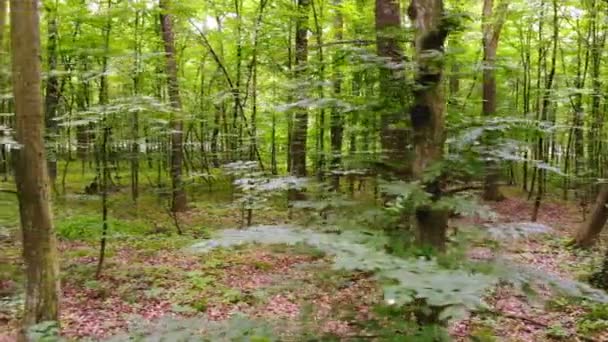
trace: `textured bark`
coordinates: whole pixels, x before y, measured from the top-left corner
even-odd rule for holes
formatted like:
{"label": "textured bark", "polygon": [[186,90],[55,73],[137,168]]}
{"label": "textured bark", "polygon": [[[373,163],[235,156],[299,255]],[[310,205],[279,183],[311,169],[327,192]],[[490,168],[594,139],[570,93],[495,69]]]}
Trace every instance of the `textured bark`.
{"label": "textured bark", "polygon": [[[291,156],[290,160],[291,164],[290,171],[292,175],[302,177],[307,176],[306,165],[307,133],[308,125],[308,113],[306,109],[298,109],[294,117],[293,124],[293,130],[291,136],[290,154]],[[307,61],[308,55],[308,20],[310,0],[298,0],[298,10],[299,14],[296,23],[295,52],[295,75],[298,80],[303,80],[306,74]],[[299,99],[304,99],[307,93],[301,89],[298,93]]]}
{"label": "textured bark", "polygon": [[400,15],[399,2],[394,0],[376,0],[375,14],[377,54],[385,60],[380,68],[381,125],[381,139],[383,163],[387,165],[394,175],[402,179],[409,173],[408,150],[408,132],[406,127],[407,113],[404,104],[403,90],[404,86],[403,77],[403,54],[399,45],[400,21]]}
{"label": "textured bark", "polygon": [[608,205],[608,184],[603,184],[597,197],[595,205],[591,215],[586,222],[581,225],[575,236],[575,244],[580,247],[587,247],[592,246],[603,229],[608,218],[608,208],[605,206]]}
{"label": "textured bark", "polygon": [[[132,126],[131,161],[131,196],[133,201],[137,202],[139,195],[139,115],[139,111],[134,111],[132,117]],[[139,95],[141,90],[142,73],[141,70],[142,41],[143,41],[141,32],[140,32],[143,20],[141,11],[137,10],[135,14],[134,41],[134,54],[133,91],[135,96]]]}
{"label": "textured bark", "polygon": [[45,107],[45,117],[48,141],[51,146],[51,150],[48,154],[48,165],[49,175],[52,181],[56,180],[57,172],[57,148],[56,143],[57,133],[57,124],[55,120],[60,98],[60,88],[58,78],[56,74],[58,61],[58,53],[57,49],[58,39],[58,26],[56,8],[47,7],[46,11],[48,15],[47,50],[47,65],[49,72],[46,84]]}
{"label": "textured bark", "polygon": [[[559,36],[558,13],[558,7],[557,0],[553,0],[553,34],[551,38],[552,43],[551,56],[551,66],[548,74],[545,76],[546,82],[538,119],[544,122],[548,120],[549,110],[551,104],[551,91],[553,90],[556,71],[557,55],[558,48],[557,44]],[[546,170],[541,168],[537,168],[537,189],[531,221],[535,222],[537,219],[542,199],[546,190]],[[537,149],[537,158],[544,163],[548,163],[549,148],[547,143],[541,134],[538,140]],[[542,26],[539,32],[539,38],[542,37]]]}
{"label": "textured bark", "polygon": [[[332,187],[334,191],[338,191],[340,186],[340,176],[336,173],[341,167],[341,162],[344,127],[344,118],[338,107],[332,108],[331,116],[330,133],[332,157],[331,158],[331,168],[334,173],[332,176]],[[338,98],[341,96],[342,88],[342,75],[340,69],[338,52],[333,57],[333,94],[334,98]],[[341,8],[339,7],[341,0],[334,0],[335,11],[333,23],[335,34],[334,39],[340,42],[343,38],[343,29],[344,21]]]}
{"label": "textured bark", "polygon": [[55,233],[52,222],[52,213],[50,205],[50,190],[48,173],[46,164],[43,138],[44,132],[44,120],[42,104],[39,22],[37,0],[11,0],[11,42],[13,62],[13,88],[15,103],[15,128],[16,138],[21,147],[14,151],[16,172],[15,177],[17,187],[23,240],[23,256],[25,264],[26,284],[26,298],[21,339],[25,339],[25,329],[42,321],[59,321],[59,272]]}
{"label": "textured bark", "polygon": [[166,55],[166,71],[168,79],[168,91],[171,104],[175,111],[172,118],[171,123],[172,132],[171,135],[171,167],[172,189],[172,211],[177,212],[185,211],[187,208],[187,200],[185,191],[182,182],[182,170],[183,150],[182,146],[183,136],[183,123],[180,117],[181,113],[181,101],[179,91],[178,77],[173,34],[171,16],[167,12],[169,5],[169,0],[159,0],[159,4],[161,11],[160,15],[162,36]]}
{"label": "textured bark", "polygon": [[[443,57],[443,48],[448,32],[444,22],[443,0],[412,0],[408,9],[408,14],[415,28],[415,47],[417,68],[414,95],[414,104],[411,108],[410,115],[413,130],[415,151],[412,169],[413,176],[422,181],[424,172],[427,168],[442,160],[445,139],[444,120],[445,103],[442,87]],[[415,224],[417,232],[417,243],[422,246],[431,246],[439,250],[443,250],[445,245],[448,214],[446,210],[436,208],[431,205],[416,207]],[[425,184],[427,192],[431,193],[434,200],[438,200],[441,196],[438,178]]]}
{"label": "textured bark", "polygon": [[0,49],[4,47],[4,41],[5,29],[7,22],[6,20],[8,11],[8,0],[0,0]]}
{"label": "textured bark", "polygon": [[[501,30],[506,17],[506,12],[509,1],[501,0],[497,7],[496,13],[494,13],[494,0],[484,0],[482,21],[483,41],[483,95],[482,114],[486,117],[490,117],[496,114],[496,80],[495,73],[497,49]],[[504,197],[500,191],[498,184],[500,177],[499,165],[495,162],[488,162],[486,165],[486,174],[484,182],[483,195],[483,199],[493,201],[501,201]],[[487,137],[492,139],[493,137]]]}

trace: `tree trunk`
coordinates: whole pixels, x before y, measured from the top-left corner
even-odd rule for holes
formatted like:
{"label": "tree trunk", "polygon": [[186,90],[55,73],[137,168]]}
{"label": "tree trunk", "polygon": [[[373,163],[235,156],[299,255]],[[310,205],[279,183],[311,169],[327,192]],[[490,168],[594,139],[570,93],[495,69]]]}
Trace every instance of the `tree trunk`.
{"label": "tree trunk", "polygon": [[[341,167],[342,152],[344,125],[344,119],[339,107],[333,106],[331,113],[330,135],[331,137],[331,168],[334,173],[332,176],[332,187],[334,191],[338,191],[340,186],[340,176],[336,173]],[[332,59],[333,77],[333,94],[334,98],[339,98],[342,91],[342,76],[339,63],[339,52],[336,52]],[[334,0],[335,12],[333,23],[335,32],[335,40],[340,42],[343,38],[343,21],[342,9],[340,5],[341,0]]]}
{"label": "tree trunk", "polygon": [[55,120],[60,98],[60,88],[58,78],[56,74],[57,68],[57,55],[58,33],[57,12],[56,3],[52,7],[45,8],[48,15],[48,28],[47,51],[48,75],[46,85],[45,108],[45,116],[47,131],[47,136],[51,146],[51,150],[48,154],[48,171],[52,182],[54,182],[57,176],[57,148],[56,144],[57,136],[57,124]]}
{"label": "tree trunk", "polygon": [[608,204],[608,184],[603,184],[597,197],[593,212],[586,222],[581,225],[575,236],[575,245],[582,247],[588,247],[593,244],[601,232],[608,218],[608,208],[606,207]]}
{"label": "tree trunk", "polygon": [[410,173],[408,160],[409,152],[407,147],[409,139],[407,130],[405,126],[407,115],[405,108],[403,89],[405,85],[403,81],[403,53],[399,45],[400,15],[399,2],[394,0],[376,0],[375,15],[377,53],[383,60],[380,69],[381,125],[380,139],[383,151],[382,156],[382,161],[396,178],[404,178]]}
{"label": "tree trunk", "polygon": [[11,0],[11,40],[13,67],[13,87],[15,107],[15,128],[16,138],[21,146],[15,152],[16,181],[23,238],[23,256],[25,264],[26,284],[26,298],[22,332],[19,337],[25,341],[26,328],[45,321],[59,321],[59,272],[57,250],[50,203],[50,188],[43,141],[44,127],[44,119],[42,107],[41,78],[39,22],[37,0]]}
{"label": "tree trunk", "polygon": [[[131,195],[133,202],[137,203],[139,195],[139,115],[139,111],[134,111],[132,118],[132,129],[131,158]],[[143,24],[142,14],[140,10],[136,10],[134,28],[134,51],[133,94],[137,97],[140,93],[142,75],[141,56],[142,42],[140,29]]]}
{"label": "tree trunk", "polygon": [[[553,31],[552,42],[551,65],[549,73],[546,77],[546,82],[539,119],[544,122],[547,121],[548,117],[549,108],[551,104],[551,93],[553,86],[556,71],[557,51],[557,44],[559,36],[558,15],[557,0],[553,0]],[[537,220],[542,198],[546,189],[546,170],[542,168],[537,168],[538,175],[537,178],[537,193],[535,198],[532,219],[533,223]],[[547,144],[542,135],[538,140],[538,157],[543,163],[547,163],[548,157]],[[542,27],[539,33],[539,37],[542,37]]]}
{"label": "tree trunk", "polygon": [[[291,137],[291,144],[290,148],[291,160],[291,164],[290,171],[293,176],[303,177],[307,176],[306,167],[307,132],[308,126],[308,111],[304,108],[299,108],[295,114],[293,124],[293,131]],[[296,23],[295,52],[295,75],[297,79],[301,80],[305,79],[308,53],[308,16],[310,0],[298,0],[298,17]],[[300,100],[307,96],[305,91],[299,90]]]}
{"label": "tree trunk", "polygon": [[[445,15],[442,0],[412,0],[408,9],[408,14],[415,29],[415,38],[414,43],[417,67],[414,90],[414,103],[410,110],[411,121],[413,129],[415,153],[412,168],[413,177],[422,181],[426,169],[443,160],[443,148],[445,140],[444,123],[445,102],[442,87],[443,57],[443,46],[448,33],[444,20]],[[445,249],[445,245],[448,214],[446,210],[430,206],[417,206],[415,216],[415,221],[417,232],[417,243],[422,246],[430,246],[439,250]],[[426,191],[430,193],[435,201],[439,199],[441,194],[438,178],[425,182]]]}
{"label": "tree trunk", "polygon": [[[501,1],[498,6],[496,13],[493,15],[493,0],[484,0],[483,11],[483,23],[482,27],[483,35],[483,95],[482,114],[487,118],[496,114],[496,85],[495,68],[496,56],[500,33],[506,16],[506,10],[508,5],[508,1]],[[498,162],[492,161],[486,164],[486,174],[484,182],[483,199],[491,201],[499,201],[504,198],[499,189],[498,182],[500,175]],[[490,140],[496,137],[488,136]]]}
{"label": "tree trunk", "polygon": [[[8,52],[4,44],[4,37],[7,20],[7,13],[8,11],[7,0],[0,0],[0,63],[4,65],[6,58],[4,54]],[[5,144],[0,143],[0,174],[2,174],[2,180],[7,182],[9,173],[8,148]],[[0,74],[0,86],[5,87],[9,81],[8,77]],[[5,101],[0,102],[0,108],[3,109]],[[0,125],[4,124],[5,119],[0,120]],[[3,131],[0,136],[4,134]]]}
{"label": "tree trunk", "polygon": [[159,0],[159,6],[161,10],[160,18],[161,22],[161,28],[166,57],[166,70],[168,78],[168,91],[171,104],[175,111],[173,114],[171,122],[171,167],[172,189],[172,212],[181,212],[187,210],[187,200],[185,191],[182,182],[182,162],[183,158],[182,139],[183,123],[181,119],[181,104],[177,74],[177,66],[175,54],[174,39],[172,28],[171,15],[167,12],[169,7],[169,0]]}

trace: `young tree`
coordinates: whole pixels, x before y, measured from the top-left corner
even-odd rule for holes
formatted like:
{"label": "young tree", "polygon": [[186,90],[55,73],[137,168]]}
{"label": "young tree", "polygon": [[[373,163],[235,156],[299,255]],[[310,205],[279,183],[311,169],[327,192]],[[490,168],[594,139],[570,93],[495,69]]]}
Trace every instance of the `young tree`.
{"label": "young tree", "polygon": [[40,42],[38,4],[38,0],[10,0],[13,88],[15,104],[15,128],[16,138],[20,146],[15,152],[15,179],[17,187],[23,240],[23,253],[26,277],[26,300],[21,339],[25,340],[26,328],[44,321],[59,321],[59,270],[55,236],[50,203],[50,188],[43,141],[44,127],[41,87],[41,63],[39,57],[41,53]]}
{"label": "young tree", "polygon": [[[413,176],[419,180],[423,180],[424,172],[429,168],[443,159],[443,148],[445,140],[444,121],[445,102],[442,86],[443,60],[443,49],[445,40],[448,34],[448,29],[442,0],[412,0],[408,9],[408,15],[415,29],[415,37],[414,44],[417,67],[414,90],[414,103],[410,110],[410,114],[415,152],[412,168]],[[448,215],[447,211],[430,205],[416,207],[415,220],[418,244],[432,246],[440,250],[445,248],[445,236],[447,227]],[[425,183],[426,191],[433,195],[433,200],[437,200],[442,196],[438,178]]]}
{"label": "young tree", "polygon": [[172,189],[172,211],[177,212],[181,212],[187,210],[187,200],[185,191],[182,182],[182,164],[183,158],[182,137],[183,123],[181,119],[181,103],[177,73],[177,64],[175,54],[174,38],[172,27],[171,16],[168,12],[170,0],[159,0],[161,27],[166,57],[166,69],[168,80],[168,88],[171,104],[175,111],[172,116],[171,127],[172,131],[171,136],[171,167]]}

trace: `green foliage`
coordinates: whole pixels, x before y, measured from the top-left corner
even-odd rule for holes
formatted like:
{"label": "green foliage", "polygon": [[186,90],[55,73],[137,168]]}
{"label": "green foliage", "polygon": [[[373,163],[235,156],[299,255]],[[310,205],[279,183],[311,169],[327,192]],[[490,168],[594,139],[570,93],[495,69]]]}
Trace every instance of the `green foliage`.
{"label": "green foliage", "polygon": [[206,275],[202,272],[198,271],[192,271],[187,273],[188,279],[194,289],[204,291],[210,286],[212,286],[216,279],[212,276]]}
{"label": "green foliage", "polygon": [[183,319],[178,320],[167,318],[155,323],[148,323],[143,320],[138,326],[134,326],[128,336],[120,335],[104,340],[106,342],[117,342],[126,340],[133,341],[149,342],[156,341],[188,341],[211,342],[274,342],[280,340],[273,334],[271,325],[266,322],[249,318],[245,316],[237,314],[226,320],[217,322],[208,320],[203,318]]}
{"label": "green foliage", "polygon": [[[102,226],[101,216],[76,216],[67,218],[60,220],[56,223],[56,229],[58,237],[68,240],[91,240],[100,238],[101,234]],[[148,230],[145,224],[135,221],[125,221],[117,219],[110,219],[108,223],[109,226],[108,233],[109,238],[121,238],[127,235],[144,235]]]}
{"label": "green foliage", "polygon": [[430,306],[444,308],[442,318],[461,316],[464,310],[472,310],[483,306],[482,297],[487,287],[495,283],[497,278],[480,274],[474,274],[464,270],[447,270],[442,268],[433,260],[425,260],[405,259],[387,254],[382,247],[386,241],[385,236],[374,233],[346,231],[338,235],[318,232],[290,227],[259,226],[245,230],[223,230],[216,239],[194,245],[191,250],[195,252],[207,252],[218,247],[225,247],[247,243],[286,244],[305,243],[334,256],[334,267],[337,269],[367,271],[375,272],[378,279],[389,279],[393,281],[385,285],[385,299],[397,305],[410,303],[417,299],[424,299]]}
{"label": "green foliage", "polygon": [[558,324],[559,325],[554,325],[550,326],[547,330],[547,336],[555,339],[562,340],[569,338],[571,335],[563,326]]}
{"label": "green foliage", "polygon": [[608,329],[608,304],[591,304],[587,313],[577,320],[576,324],[578,332],[585,333],[591,333],[600,331],[604,331]]}
{"label": "green foliage", "polygon": [[497,340],[493,328],[488,326],[482,325],[480,326],[476,326],[472,328],[471,337],[471,341],[476,342],[496,342]]}
{"label": "green foliage", "polygon": [[374,307],[374,317],[371,321],[364,322],[365,331],[369,331],[371,335],[381,336],[382,341],[405,341],[410,342],[423,341],[434,342],[451,341],[445,329],[441,326],[437,324],[420,324],[410,318],[416,315],[420,308],[411,305],[403,306],[380,304]]}
{"label": "green foliage", "polygon": [[43,342],[53,342],[64,341],[59,335],[59,326],[58,322],[52,321],[46,321],[40,323],[33,326],[28,329],[27,334],[28,340],[32,341]]}

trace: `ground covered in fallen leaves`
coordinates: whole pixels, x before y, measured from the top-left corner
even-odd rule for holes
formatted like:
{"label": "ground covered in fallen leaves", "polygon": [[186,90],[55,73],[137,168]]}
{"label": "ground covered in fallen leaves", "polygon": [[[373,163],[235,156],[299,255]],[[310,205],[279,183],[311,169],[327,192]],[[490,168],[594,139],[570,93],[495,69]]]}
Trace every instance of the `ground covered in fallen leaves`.
{"label": "ground covered in fallen leaves", "polygon": [[[332,270],[331,257],[306,246],[254,245],[218,250],[202,255],[190,253],[187,248],[216,229],[236,227],[240,224],[239,211],[228,204],[203,204],[194,205],[192,210],[180,217],[182,227],[192,233],[185,236],[174,235],[170,223],[149,225],[154,230],[145,235],[115,235],[109,242],[108,254],[101,277],[95,278],[98,248],[96,239],[61,239],[62,300],[61,323],[63,336],[69,339],[104,339],[137,329],[143,322],[152,324],[167,318],[182,320],[190,319],[223,322],[240,315],[267,322],[282,341],[296,341],[313,332],[315,336],[332,336],[340,340],[385,340],[382,336],[370,335],[368,322],[377,322],[376,306],[383,303],[382,289],[370,274]],[[535,288],[531,293],[523,293],[507,284],[501,284],[487,293],[488,310],[474,313],[468,318],[450,323],[449,331],[453,339],[460,341],[608,341],[608,306],[599,306],[594,303],[560,296],[545,288]],[[549,201],[541,206],[539,221],[553,229],[547,233],[529,235],[495,244],[480,240],[467,248],[468,258],[484,260],[500,255],[510,260],[564,279],[583,280],[600,264],[602,245],[586,252],[566,247],[567,241],[581,221],[581,214],[576,206],[565,202]],[[1,236],[0,311],[0,341],[13,341],[22,303],[18,236],[13,232]],[[532,205],[520,195],[510,195],[505,201],[487,204],[499,215],[490,222],[455,219],[452,225],[465,227],[474,225],[529,221]],[[288,220],[286,211],[261,211],[254,219],[259,223],[280,223]],[[167,218],[161,219],[158,212],[146,212],[138,216],[161,222],[171,222]],[[68,220],[73,211],[60,215],[60,219]],[[121,204],[116,202],[117,216],[121,217],[120,210]]]}

